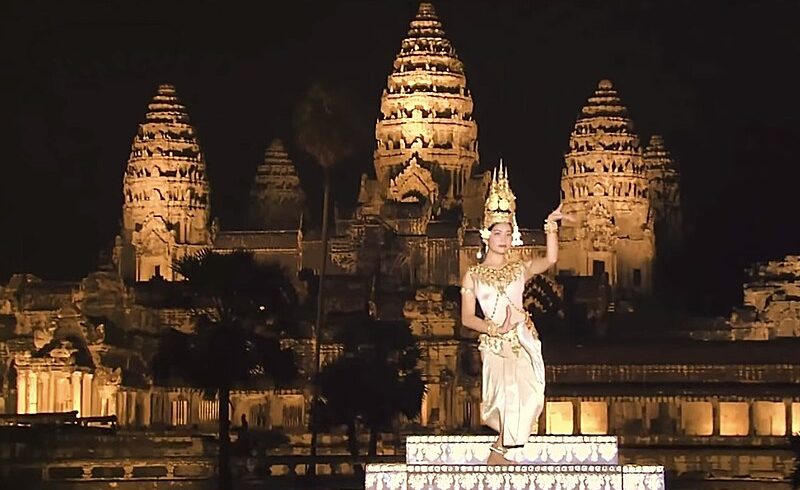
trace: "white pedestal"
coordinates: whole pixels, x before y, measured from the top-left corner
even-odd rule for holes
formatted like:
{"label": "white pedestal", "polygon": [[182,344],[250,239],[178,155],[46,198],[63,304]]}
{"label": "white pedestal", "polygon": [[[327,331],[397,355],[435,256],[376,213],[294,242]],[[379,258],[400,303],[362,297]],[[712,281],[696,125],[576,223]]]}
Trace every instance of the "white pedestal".
{"label": "white pedestal", "polygon": [[648,466],[618,465],[618,446],[616,436],[532,436],[523,448],[511,450],[506,457],[518,464],[488,467],[485,462],[489,456],[489,446],[496,438],[491,436],[408,436],[406,446],[407,464],[371,464],[366,467],[365,490],[438,490],[453,489],[464,490],[497,489],[532,490],[557,488],[564,490],[600,489],[607,490],[633,489],[640,490],[663,490],[665,486],[663,466]]}

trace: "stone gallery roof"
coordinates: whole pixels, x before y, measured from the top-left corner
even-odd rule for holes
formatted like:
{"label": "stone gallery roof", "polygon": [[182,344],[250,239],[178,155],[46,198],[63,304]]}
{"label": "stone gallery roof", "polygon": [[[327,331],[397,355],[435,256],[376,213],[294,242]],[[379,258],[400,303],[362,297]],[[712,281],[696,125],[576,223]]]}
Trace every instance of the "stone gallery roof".
{"label": "stone gallery roof", "polygon": [[233,249],[262,250],[269,249],[273,250],[284,249],[291,249],[296,250],[298,247],[298,236],[299,232],[295,230],[289,231],[232,231],[220,232],[216,237],[214,244],[215,249]]}
{"label": "stone gallery roof", "polygon": [[613,365],[630,364],[713,364],[724,365],[747,364],[800,364],[800,339],[792,339],[756,342],[707,342],[678,339],[674,340],[658,339],[625,342],[620,340],[588,341],[582,345],[568,344],[555,341],[549,342],[543,338],[543,355],[547,364],[609,364]]}

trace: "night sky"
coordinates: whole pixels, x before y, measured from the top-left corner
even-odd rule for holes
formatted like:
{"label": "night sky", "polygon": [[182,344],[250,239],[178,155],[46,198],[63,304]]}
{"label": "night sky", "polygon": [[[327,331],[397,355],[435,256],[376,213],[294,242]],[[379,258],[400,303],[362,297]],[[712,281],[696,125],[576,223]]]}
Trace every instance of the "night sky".
{"label": "night sky", "polygon": [[[121,219],[122,177],[133,136],[159,83],[174,83],[200,135],[212,188],[212,209],[224,229],[236,228],[256,168],[270,139],[280,137],[291,143],[291,110],[311,82],[320,81],[345,89],[363,126],[356,155],[337,169],[335,197],[342,206],[353,205],[361,172],[372,172],[373,134],[382,88],[418,3],[405,1],[259,2],[269,10],[234,2],[102,2],[26,3],[5,9],[2,32],[4,104],[1,211],[0,280],[18,271],[53,279],[80,278],[96,264],[98,253],[112,244]],[[575,2],[555,1],[457,1],[434,2],[447,34],[463,60],[475,103],[482,169],[489,169],[502,156],[510,167],[522,225],[538,226],[545,214],[558,203],[560,173],[569,135],[579,110],[601,78],[612,78],[642,137],[659,132],[680,162],[689,233],[683,269],[696,311],[722,312],[740,300],[742,270],[748,263],[800,252],[797,212],[800,187],[800,75],[800,2],[626,1]],[[308,159],[292,152],[313,205],[318,205],[319,172]]]}

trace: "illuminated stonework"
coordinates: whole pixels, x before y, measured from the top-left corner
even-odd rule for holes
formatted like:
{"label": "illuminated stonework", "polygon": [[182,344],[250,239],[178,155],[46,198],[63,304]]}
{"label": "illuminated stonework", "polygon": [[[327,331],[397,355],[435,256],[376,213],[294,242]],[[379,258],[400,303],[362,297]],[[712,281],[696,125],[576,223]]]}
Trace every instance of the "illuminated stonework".
{"label": "illuminated stonework", "polygon": [[682,216],[678,166],[665,146],[663,139],[660,135],[652,135],[643,155],[648,182],[648,192],[651,208],[654,214],[658,251],[665,251],[678,246],[682,241]]}
{"label": "illuminated stonework", "polygon": [[493,438],[486,436],[410,436],[407,441],[407,462],[403,464],[368,464],[365,473],[365,490],[416,489],[444,489],[449,488],[478,489],[488,488],[545,489],[559,488],[566,490],[593,488],[613,489],[634,488],[645,490],[661,490],[665,488],[663,466],[617,465],[617,438],[608,436],[594,437],[532,437],[515,460],[520,464],[505,466],[490,466],[485,464]]}
{"label": "illuminated stonework", "polygon": [[[474,206],[473,200],[484,198],[485,186],[481,186],[482,178],[472,178],[478,161],[477,125],[473,117],[473,102],[466,84],[463,65],[451,43],[446,37],[433,6],[428,3],[422,3],[396,58],[381,99],[380,114],[375,128],[376,146],[374,161],[378,184],[372,199],[379,202],[387,199],[408,202],[411,193],[421,193],[414,198],[436,199],[434,208],[448,209],[462,204],[470,212]],[[412,175],[421,161],[429,175]],[[437,185],[430,185],[434,179]]]}
{"label": "illuminated stonework", "polygon": [[743,288],[743,307],[735,309],[729,322],[731,330],[730,334],[733,340],[767,340],[786,337],[800,337],[800,274],[800,255],[789,255],[780,260],[754,264],[747,272],[748,276]]}
{"label": "illuminated stonework", "polygon": [[560,235],[560,253],[558,267],[577,275],[599,275],[607,271],[610,283],[616,287],[646,292],[651,289],[651,263],[655,252],[653,224],[648,195],[648,177],[637,133],[610,80],[602,80],[582,110],[570,138],[570,149],[565,155],[565,166],[562,172],[561,187],[564,213],[574,213],[579,218],[576,224],[565,222]]}
{"label": "illuminated stonework", "polygon": [[485,465],[494,436],[408,436],[406,440],[406,464],[368,464],[365,473],[365,490],[416,489],[447,489],[451,488],[478,489],[488,488],[543,489],[559,488],[566,490],[592,488],[614,489],[637,488],[644,490],[661,490],[665,488],[663,466],[618,465],[618,442],[615,436],[531,436],[524,448],[513,449],[505,456],[516,464],[505,466]]}
{"label": "illuminated stonework", "polygon": [[614,490],[626,488],[633,488],[643,490],[665,490],[663,467],[659,466],[636,467],[638,466],[568,465],[456,466],[385,464],[367,464],[365,490],[388,490],[412,488],[416,490],[434,490],[455,488],[472,489],[491,489],[510,488],[522,490],[546,490],[557,488],[564,490],[601,489]]}
{"label": "illuminated stonework", "polygon": [[275,138],[265,152],[264,161],[257,169],[254,184],[250,192],[250,208],[248,212],[249,225],[255,229],[297,229],[305,207],[305,195],[303,191],[294,165],[290,158],[281,140]]}
{"label": "illuminated stonework", "polygon": [[[589,437],[575,436],[564,437],[560,436],[531,436],[524,447],[511,449],[505,457],[518,464],[618,464],[618,450],[616,436],[593,436]],[[409,435],[406,439],[406,463],[435,465],[452,464],[484,464],[490,454],[489,446],[496,440],[496,436],[417,436]]]}
{"label": "illuminated stonework", "polygon": [[169,281],[176,278],[171,266],[174,260],[207,247],[211,244],[209,225],[210,207],[209,198],[210,192],[203,155],[194,128],[190,123],[185,106],[180,102],[172,85],[162,84],[149,105],[145,120],[139,127],[133,142],[123,182],[123,228],[115,246],[115,261],[122,276],[127,280],[146,281],[158,275]]}

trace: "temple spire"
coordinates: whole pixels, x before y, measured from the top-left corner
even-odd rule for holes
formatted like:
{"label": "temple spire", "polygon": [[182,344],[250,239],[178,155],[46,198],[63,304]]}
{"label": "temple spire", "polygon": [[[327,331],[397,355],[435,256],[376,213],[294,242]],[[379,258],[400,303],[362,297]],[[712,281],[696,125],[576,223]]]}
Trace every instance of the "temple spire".
{"label": "temple spire", "polygon": [[681,204],[680,182],[680,175],[677,163],[667,149],[661,135],[655,134],[651,136],[648,146],[644,152],[644,162],[646,166],[650,203],[655,216],[656,225],[659,232],[656,238],[659,250],[667,254],[682,246],[683,236],[682,228],[683,224]]}
{"label": "temple spire", "polygon": [[210,245],[211,239],[209,226],[210,206],[209,197],[210,193],[204,158],[195,129],[191,124],[187,110],[178,97],[174,85],[160,84],[148,107],[144,120],[139,126],[133,141],[123,181],[123,228],[115,246],[115,261],[122,276],[127,280],[146,281],[157,276],[169,280],[176,279],[172,266],[174,261]]}
{"label": "temple spire", "polygon": [[280,139],[274,139],[265,151],[263,163],[258,166],[253,186],[250,192],[251,199],[247,219],[250,226],[257,229],[297,229],[300,224],[302,215],[305,205],[305,195],[302,189],[294,164]]}
{"label": "temple spire", "polygon": [[565,155],[561,184],[563,211],[578,216],[577,224],[563,223],[564,231],[561,235],[559,267],[580,275],[598,275],[608,273],[610,283],[617,289],[633,290],[639,293],[650,293],[652,262],[655,255],[654,232],[648,196],[648,181],[639,140],[632,121],[613,83],[603,78],[580,111],[569,140],[569,149]]}
{"label": "temple spire", "polygon": [[446,209],[459,203],[465,187],[477,164],[477,125],[473,117],[473,102],[469,92],[463,66],[445,32],[432,4],[423,1],[419,6],[416,16],[411,20],[408,32],[395,59],[381,101],[380,114],[375,131],[377,146],[374,155],[374,166],[381,191],[386,197],[392,178],[401,173],[415,155],[425,168],[449,175],[449,186],[440,192],[441,203],[437,203],[436,209]]}

